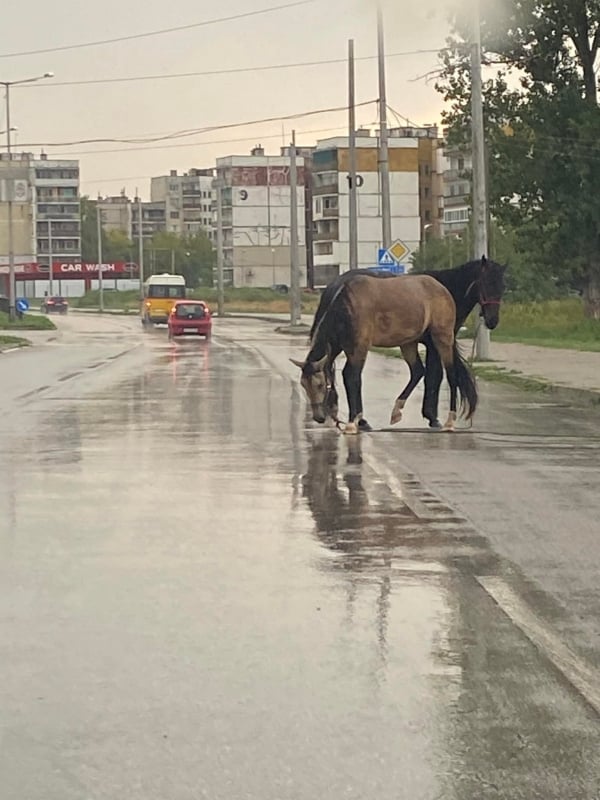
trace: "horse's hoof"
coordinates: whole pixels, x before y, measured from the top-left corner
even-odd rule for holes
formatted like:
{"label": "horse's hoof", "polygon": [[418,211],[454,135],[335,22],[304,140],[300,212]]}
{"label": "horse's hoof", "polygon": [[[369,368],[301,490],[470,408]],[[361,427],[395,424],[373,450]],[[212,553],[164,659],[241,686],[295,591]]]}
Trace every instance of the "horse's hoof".
{"label": "horse's hoof", "polygon": [[430,428],[435,429],[442,429],[442,425],[438,418],[434,420],[430,420],[429,425]]}
{"label": "horse's hoof", "polygon": [[358,424],[360,433],[361,432],[370,432],[373,430],[371,425],[365,419],[361,419]]}
{"label": "horse's hoof", "polygon": [[392,411],[390,420],[390,424],[393,425],[400,421],[402,418],[402,412],[406,401],[403,399],[397,399],[394,406]]}
{"label": "horse's hoof", "polygon": [[348,422],[345,426],[343,431],[345,435],[356,435],[359,433],[359,429],[356,423],[352,422]]}

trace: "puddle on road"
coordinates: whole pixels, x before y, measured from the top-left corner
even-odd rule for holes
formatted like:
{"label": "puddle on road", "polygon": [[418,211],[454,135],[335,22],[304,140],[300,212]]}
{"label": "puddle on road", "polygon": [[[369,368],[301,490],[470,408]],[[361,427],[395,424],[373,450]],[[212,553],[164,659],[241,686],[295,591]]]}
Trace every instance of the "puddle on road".
{"label": "puddle on road", "polygon": [[[396,798],[399,788],[410,798],[593,797],[599,780],[597,723],[472,577],[504,569],[484,538],[424,488],[414,474],[397,474],[395,486],[377,466],[368,437],[351,438],[307,425],[300,391],[265,371],[249,353],[199,342],[173,346],[156,339],[157,358],[116,386],[107,386],[81,400],[59,398],[31,406],[37,422],[36,438],[1,434],[10,445],[0,457],[0,545],[3,597],[12,613],[0,622],[10,647],[0,693],[8,735],[0,763],[10,793],[36,800],[72,800],[83,786],[92,797],[107,769],[119,795],[147,800],[149,785],[158,796],[184,797],[190,784],[214,798]],[[33,729],[44,751],[36,769],[23,770]],[[43,778],[43,791],[26,783],[36,773]],[[131,790],[133,772],[145,782]]]}

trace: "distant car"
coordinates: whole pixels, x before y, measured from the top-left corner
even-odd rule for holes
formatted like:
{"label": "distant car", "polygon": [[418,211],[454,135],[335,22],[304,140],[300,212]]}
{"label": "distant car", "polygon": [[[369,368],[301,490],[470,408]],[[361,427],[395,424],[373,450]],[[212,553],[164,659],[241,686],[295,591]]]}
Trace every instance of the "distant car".
{"label": "distant car", "polygon": [[55,313],[66,314],[68,310],[68,301],[61,296],[44,297],[41,307],[41,311],[46,314]]}
{"label": "distant car", "polygon": [[168,326],[169,338],[186,334],[192,334],[201,335],[208,339],[211,337],[212,325],[212,321],[210,309],[204,301],[198,300],[177,300],[173,305],[168,318]]}
{"label": "distant car", "polygon": [[289,287],[285,284],[275,284],[271,286],[272,291],[273,291],[280,294],[288,294],[289,292]]}

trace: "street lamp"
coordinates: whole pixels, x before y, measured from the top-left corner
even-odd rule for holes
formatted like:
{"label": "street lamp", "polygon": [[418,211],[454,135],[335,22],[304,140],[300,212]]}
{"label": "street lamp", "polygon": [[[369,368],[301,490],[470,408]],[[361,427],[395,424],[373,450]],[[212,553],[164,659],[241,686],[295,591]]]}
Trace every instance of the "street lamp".
{"label": "street lamp", "polygon": [[434,226],[431,222],[423,226],[423,262],[426,269],[427,267],[427,231]]}
{"label": "street lamp", "polygon": [[[13,207],[12,209],[14,187],[11,182],[9,187],[8,196],[8,228],[9,272],[9,319],[14,320],[16,316],[15,259],[13,237]],[[40,80],[53,77],[55,73],[47,72],[42,75],[30,78],[13,81],[0,81],[0,86],[4,87],[5,91],[6,113],[6,140],[7,154],[10,170],[11,154],[11,131],[16,130],[11,126],[10,119],[10,87],[36,82]]]}

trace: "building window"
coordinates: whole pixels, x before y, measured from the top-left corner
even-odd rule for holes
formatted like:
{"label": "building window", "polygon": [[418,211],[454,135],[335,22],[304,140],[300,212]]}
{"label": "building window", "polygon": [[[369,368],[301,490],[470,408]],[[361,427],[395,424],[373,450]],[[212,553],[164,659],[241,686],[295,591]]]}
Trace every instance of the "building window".
{"label": "building window", "polygon": [[171,211],[170,214],[170,218],[173,219],[178,219],[179,217],[179,212],[175,211]]}
{"label": "building window", "polygon": [[469,209],[467,208],[462,209],[448,210],[444,212],[444,223],[467,222],[469,219]]}
{"label": "building window", "polygon": [[424,198],[429,198],[430,192],[429,187],[424,187]]}
{"label": "building window", "polygon": [[458,160],[458,170],[464,170],[465,166],[465,162],[463,157],[459,157]]}
{"label": "building window", "polygon": [[431,217],[431,213],[429,209],[425,210],[425,220],[426,222],[430,222]]}

